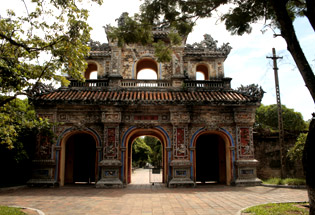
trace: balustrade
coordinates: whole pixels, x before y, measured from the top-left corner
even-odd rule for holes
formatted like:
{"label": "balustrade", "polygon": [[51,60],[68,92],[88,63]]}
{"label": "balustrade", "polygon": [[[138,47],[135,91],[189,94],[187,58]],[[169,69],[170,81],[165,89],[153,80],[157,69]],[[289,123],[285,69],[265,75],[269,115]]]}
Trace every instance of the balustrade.
{"label": "balustrade", "polygon": [[[122,79],[114,85],[110,83],[107,79],[101,79],[97,80],[87,80],[84,82],[74,81],[76,80],[71,80],[69,87],[80,88],[101,88],[110,87],[133,88],[173,88],[172,81],[166,80],[146,80],[126,79]],[[224,78],[222,79],[206,81],[184,80],[182,87],[189,89],[199,89],[199,90],[203,89],[207,90],[211,89],[215,90],[216,89],[226,89],[230,88],[230,84],[231,78]]]}

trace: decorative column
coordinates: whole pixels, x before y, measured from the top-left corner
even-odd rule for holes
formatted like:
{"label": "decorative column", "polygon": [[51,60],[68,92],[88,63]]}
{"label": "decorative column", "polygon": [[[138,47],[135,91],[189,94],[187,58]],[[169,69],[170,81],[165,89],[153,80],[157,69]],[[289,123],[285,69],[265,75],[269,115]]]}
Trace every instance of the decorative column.
{"label": "decorative column", "polygon": [[[191,163],[189,159],[188,144],[189,140],[188,133],[188,125],[190,122],[190,116],[189,112],[184,109],[186,108],[177,108],[171,111],[171,121],[173,125],[173,129],[172,160],[170,164],[172,171],[172,178],[169,183],[169,187],[188,186],[195,186],[195,183],[191,180],[190,175]],[[178,109],[183,110],[178,112]]]}
{"label": "decorative column", "polygon": [[173,48],[172,61],[172,86],[175,87],[180,87],[183,85],[185,77],[183,67],[183,56],[184,46],[179,47]]}
{"label": "decorative column", "polygon": [[236,185],[259,185],[261,182],[261,180],[257,178],[256,168],[258,164],[258,162],[254,157],[253,134],[253,128],[252,126],[254,122],[255,112],[251,108],[247,108],[240,111],[235,111],[235,121],[237,122],[236,129],[236,141],[237,159],[235,163],[237,171]]}
{"label": "decorative column", "polygon": [[97,182],[96,187],[99,188],[122,188],[123,184],[119,177],[119,169],[121,168],[122,164],[118,157],[119,153],[119,124],[121,121],[121,112],[111,110],[102,113],[102,121],[104,124],[104,138],[103,155],[103,159],[99,162],[99,167],[101,167],[101,179]]}

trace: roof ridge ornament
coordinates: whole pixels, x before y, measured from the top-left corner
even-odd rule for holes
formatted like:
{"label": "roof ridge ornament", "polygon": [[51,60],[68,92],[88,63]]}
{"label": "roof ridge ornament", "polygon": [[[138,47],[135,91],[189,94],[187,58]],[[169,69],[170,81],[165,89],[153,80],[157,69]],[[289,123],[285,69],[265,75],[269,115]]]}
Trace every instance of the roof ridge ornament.
{"label": "roof ridge ornament", "polygon": [[91,39],[88,43],[88,45],[91,49],[91,51],[110,51],[110,48],[108,43],[102,43],[102,45],[99,41],[95,41]]}
{"label": "roof ridge ornament", "polygon": [[54,87],[51,83],[49,84],[45,84],[41,82],[37,82],[34,86],[33,88],[28,90],[29,96],[34,96],[43,94],[52,92],[56,89]]}
{"label": "roof ridge ornament", "polygon": [[263,91],[262,87],[257,85],[258,84],[252,84],[250,85],[245,86],[241,85],[237,90],[238,92],[244,95],[245,95],[256,98],[257,100],[261,101],[265,92]]}
{"label": "roof ridge ornament", "polygon": [[223,53],[226,55],[228,55],[230,52],[232,48],[229,44],[230,43],[223,43],[223,44],[219,49],[217,45],[218,41],[213,39],[213,37],[209,34],[205,34],[204,36],[204,40],[198,43],[196,42],[191,45],[192,44],[186,44],[186,48],[195,49],[207,49],[211,51],[218,51]]}

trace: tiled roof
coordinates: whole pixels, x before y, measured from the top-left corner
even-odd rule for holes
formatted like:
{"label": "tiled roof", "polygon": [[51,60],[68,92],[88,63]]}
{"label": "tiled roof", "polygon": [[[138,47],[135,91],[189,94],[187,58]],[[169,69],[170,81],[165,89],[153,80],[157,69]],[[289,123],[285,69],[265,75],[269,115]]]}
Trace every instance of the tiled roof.
{"label": "tiled roof", "polygon": [[89,104],[197,104],[221,104],[234,105],[260,102],[255,98],[232,90],[226,91],[165,91],[143,90],[136,90],[132,91],[127,89],[117,90],[116,91],[107,89],[101,90],[75,89],[59,89],[55,91],[38,95],[33,100],[34,102],[46,104],[54,103]]}

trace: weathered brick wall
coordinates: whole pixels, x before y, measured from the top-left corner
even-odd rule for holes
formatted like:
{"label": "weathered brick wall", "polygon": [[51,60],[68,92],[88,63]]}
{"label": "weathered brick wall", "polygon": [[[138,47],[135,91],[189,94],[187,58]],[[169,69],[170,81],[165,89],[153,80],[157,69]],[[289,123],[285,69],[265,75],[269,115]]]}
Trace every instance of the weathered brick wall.
{"label": "weathered brick wall", "polygon": [[[257,177],[263,179],[275,177],[280,177],[280,159],[279,140],[278,133],[268,133],[260,131],[256,131],[254,134],[254,143],[255,157],[259,162],[257,169]],[[285,173],[286,177],[304,178],[302,162],[293,162],[286,158]],[[292,134],[285,133],[284,149],[285,157],[288,149],[294,146],[298,134]]]}

